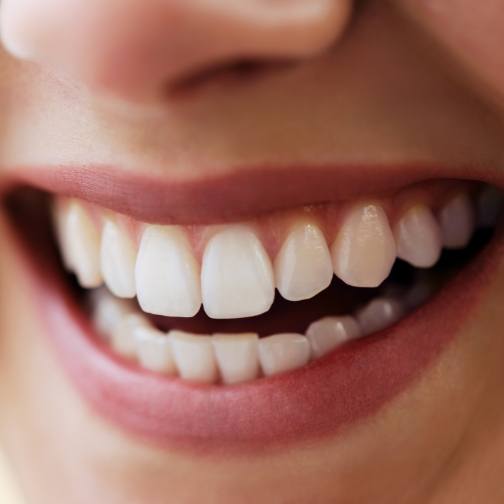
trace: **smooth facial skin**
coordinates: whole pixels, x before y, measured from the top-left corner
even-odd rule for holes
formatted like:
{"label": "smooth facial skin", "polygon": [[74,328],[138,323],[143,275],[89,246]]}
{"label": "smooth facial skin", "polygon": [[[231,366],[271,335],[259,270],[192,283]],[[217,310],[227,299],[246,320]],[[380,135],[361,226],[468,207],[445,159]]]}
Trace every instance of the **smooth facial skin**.
{"label": "smooth facial skin", "polygon": [[[357,6],[347,0],[237,1],[47,0],[3,0],[0,8],[1,30],[7,51],[0,53],[0,185],[12,165],[113,164],[125,171],[197,179],[265,163],[286,166],[303,163],[366,164],[435,163],[441,166],[474,165],[504,169],[504,70],[502,63],[504,14],[500,0],[488,0],[476,10],[470,0],[416,2],[409,0],[359,2]],[[416,383],[372,417],[338,435],[260,453],[205,454],[152,447],[96,415],[72,387],[43,337],[4,218],[0,213],[0,435],[29,503],[210,503],[287,502],[403,504],[497,503],[504,500],[501,469],[504,463],[503,338],[504,261],[498,265],[480,305],[450,346]],[[224,72],[204,73],[220,64],[249,59],[272,62],[272,67],[257,75],[232,77]],[[182,87],[186,78],[205,73],[190,89]],[[285,59],[295,61],[295,66],[282,66]]]}

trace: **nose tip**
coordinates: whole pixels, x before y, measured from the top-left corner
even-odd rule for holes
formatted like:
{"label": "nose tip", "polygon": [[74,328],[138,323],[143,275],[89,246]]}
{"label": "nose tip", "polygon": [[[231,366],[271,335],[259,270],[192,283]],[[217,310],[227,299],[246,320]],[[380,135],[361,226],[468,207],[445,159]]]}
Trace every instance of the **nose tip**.
{"label": "nose tip", "polygon": [[171,85],[192,74],[207,70],[214,66],[248,60],[269,62],[306,59],[328,48],[342,32],[350,14],[352,0],[289,0],[278,2],[259,0],[164,0],[108,0],[3,0],[0,6],[0,32],[5,46],[13,55],[47,65],[66,73],[97,93],[109,95],[130,101],[157,101]]}

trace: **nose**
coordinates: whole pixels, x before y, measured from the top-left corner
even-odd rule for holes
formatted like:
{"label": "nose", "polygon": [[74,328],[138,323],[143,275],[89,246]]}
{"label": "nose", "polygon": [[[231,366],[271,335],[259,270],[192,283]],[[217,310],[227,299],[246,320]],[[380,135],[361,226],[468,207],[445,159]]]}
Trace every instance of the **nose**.
{"label": "nose", "polygon": [[216,66],[251,60],[269,62],[280,60],[302,60],[317,54],[330,46],[342,31],[350,14],[351,0],[2,0],[0,8],[0,31],[4,45],[12,54],[64,72],[95,91],[132,101],[157,100],[175,83],[185,78]]}

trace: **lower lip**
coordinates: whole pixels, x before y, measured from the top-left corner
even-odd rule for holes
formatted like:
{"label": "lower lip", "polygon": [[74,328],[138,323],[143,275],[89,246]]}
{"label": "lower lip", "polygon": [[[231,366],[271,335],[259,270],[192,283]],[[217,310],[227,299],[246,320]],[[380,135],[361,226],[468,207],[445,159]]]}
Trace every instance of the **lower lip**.
{"label": "lower lip", "polygon": [[17,235],[12,240],[18,243],[24,271],[45,329],[44,333],[60,359],[71,380],[96,411],[129,432],[162,447],[211,451],[260,449],[337,434],[344,428],[374,414],[387,403],[413,383],[456,336],[476,308],[504,254],[504,232],[500,232],[491,244],[428,303],[392,328],[370,337],[351,343],[296,371],[235,386],[197,385],[148,373],[119,359],[98,341],[89,322],[55,269],[41,266]]}

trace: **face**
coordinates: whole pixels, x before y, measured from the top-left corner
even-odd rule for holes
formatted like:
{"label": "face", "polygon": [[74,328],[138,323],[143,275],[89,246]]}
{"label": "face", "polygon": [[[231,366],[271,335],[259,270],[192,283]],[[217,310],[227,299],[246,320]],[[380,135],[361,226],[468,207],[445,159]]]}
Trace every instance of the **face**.
{"label": "face", "polygon": [[3,0],[1,6],[0,121],[0,436],[28,502],[187,503],[289,502],[406,503],[500,502],[504,497],[498,468],[504,461],[503,351],[504,248],[499,213],[504,175],[504,71],[501,64],[504,16],[498,0],[475,12],[469,0],[443,2],[322,0],[274,2],[259,0],[222,1],[58,0]]}

